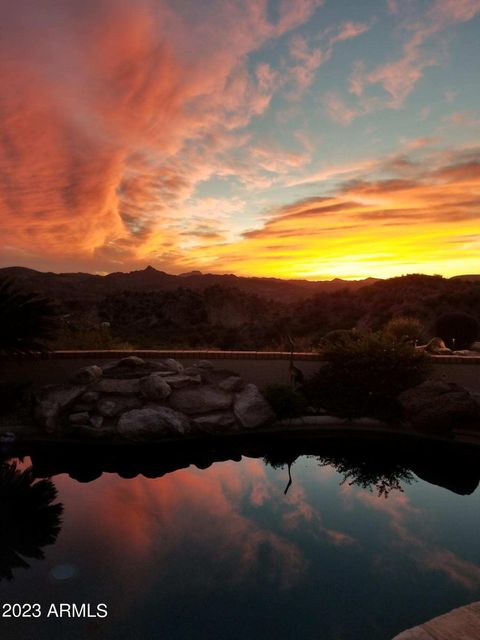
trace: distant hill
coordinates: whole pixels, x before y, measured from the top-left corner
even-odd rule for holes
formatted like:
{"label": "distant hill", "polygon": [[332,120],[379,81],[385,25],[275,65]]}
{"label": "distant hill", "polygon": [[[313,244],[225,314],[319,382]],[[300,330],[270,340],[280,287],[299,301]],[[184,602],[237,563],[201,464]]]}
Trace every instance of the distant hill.
{"label": "distant hill", "polygon": [[480,320],[480,276],[447,278],[417,274],[382,280],[345,281],[338,279],[327,281],[284,280],[272,278],[244,278],[230,274],[218,275],[195,272],[173,275],[148,267],[144,270],[127,273],[114,273],[104,276],[81,273],[44,273],[20,267],[0,268],[0,276],[10,276],[24,289],[57,299],[63,318],[60,333],[53,347],[64,349],[117,348],[125,344],[139,348],[207,348],[261,350],[288,350],[292,336],[297,350],[316,349],[327,332],[340,329],[379,330],[392,319],[404,316],[416,318],[422,326],[421,340],[426,341],[435,335],[435,323],[439,316],[449,311],[462,311]]}
{"label": "distant hill", "polygon": [[473,282],[480,281],[480,274],[469,274],[465,275],[454,276],[450,279],[456,280],[471,281]]}
{"label": "distant hill", "polygon": [[223,287],[235,288],[244,293],[253,294],[264,298],[286,303],[298,301],[317,294],[337,291],[345,289],[356,290],[377,281],[374,277],[358,281],[349,281],[338,279],[327,281],[287,280],[275,278],[240,277],[232,274],[203,274],[199,270],[179,275],[172,275],[149,266],[142,270],[124,273],[116,272],[104,276],[85,273],[45,273],[22,267],[9,267],[0,269],[0,276],[12,277],[23,287],[51,297],[65,301],[94,302],[107,295],[123,291],[173,291],[180,288],[202,291],[215,285]]}

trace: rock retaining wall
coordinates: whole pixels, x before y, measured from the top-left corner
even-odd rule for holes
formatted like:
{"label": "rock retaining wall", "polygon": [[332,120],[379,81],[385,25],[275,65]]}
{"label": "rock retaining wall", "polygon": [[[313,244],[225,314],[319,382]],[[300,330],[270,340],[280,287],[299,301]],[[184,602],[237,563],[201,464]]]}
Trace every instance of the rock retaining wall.
{"label": "rock retaining wall", "polygon": [[66,383],[42,386],[35,395],[34,417],[37,423],[49,434],[82,436],[94,438],[123,438],[142,440],[164,436],[206,433],[225,433],[261,427],[274,420],[273,412],[256,386],[229,370],[216,368],[208,361],[203,360],[186,367],[176,359],[146,360],[136,356],[128,356],[118,361],[84,366],[70,374]]}

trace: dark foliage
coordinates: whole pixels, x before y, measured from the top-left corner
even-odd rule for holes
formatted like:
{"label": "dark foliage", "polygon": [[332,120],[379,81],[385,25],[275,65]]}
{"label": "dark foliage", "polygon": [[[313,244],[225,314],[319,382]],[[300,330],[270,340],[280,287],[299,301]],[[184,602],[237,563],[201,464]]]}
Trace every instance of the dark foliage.
{"label": "dark foliage", "polygon": [[0,467],[0,579],[13,580],[13,570],[20,568],[28,568],[29,564],[24,558],[44,559],[43,547],[54,543],[61,528],[61,515],[64,507],[58,503],[53,504],[57,497],[57,492],[53,483],[49,480],[35,480],[30,469],[19,471],[15,464],[2,463]]}
{"label": "dark foliage", "polygon": [[283,419],[299,417],[305,415],[307,404],[304,396],[287,385],[276,384],[272,384],[267,386],[264,391],[264,395],[271,406],[278,419]]}
{"label": "dark foliage", "polygon": [[425,354],[416,350],[410,343],[392,341],[390,336],[380,333],[364,335],[360,338],[356,337],[329,346],[324,353],[327,363],[305,384],[303,391],[311,405],[325,409],[335,415],[349,418],[369,416],[392,420],[400,413],[396,400],[399,393],[422,382],[426,375],[426,363]]}
{"label": "dark foliage", "polygon": [[391,336],[393,340],[410,342],[416,344],[420,342],[424,336],[424,328],[421,322],[417,319],[403,316],[399,316],[391,319],[384,327],[384,331],[387,335]]}
{"label": "dark foliage", "polygon": [[350,486],[357,486],[363,489],[375,490],[379,496],[387,497],[392,490],[403,491],[402,484],[410,484],[414,479],[414,475],[407,467],[388,457],[358,456],[340,456],[319,458],[320,466],[333,466],[337,472],[344,476],[342,484],[346,483]]}
{"label": "dark foliage", "polygon": [[101,319],[109,322],[113,333],[125,340],[136,342],[145,347],[168,348],[176,347],[191,348],[214,347],[225,350],[242,349],[261,349],[278,346],[283,337],[279,330],[282,306],[256,296],[242,293],[235,289],[212,286],[201,292],[184,289],[164,292],[154,291],[148,293],[127,291],[107,297],[101,305]]}
{"label": "dark foliage", "polygon": [[437,335],[443,339],[447,347],[459,350],[464,349],[468,349],[473,343],[479,335],[479,324],[476,318],[466,313],[460,312],[453,312],[444,314],[438,318],[435,324],[435,330]]}
{"label": "dark foliage", "polygon": [[32,400],[31,395],[31,383],[28,381],[6,381],[0,380],[0,416],[7,415],[18,406],[22,406],[22,409],[29,408]]}
{"label": "dark foliage", "polygon": [[[388,324],[396,339],[405,335],[425,342],[435,335],[435,321],[442,314],[459,311],[480,319],[480,281],[443,278],[439,276],[410,275],[356,287],[345,287],[334,291],[330,289],[309,297],[305,294],[299,299],[269,297],[268,290],[256,287],[263,279],[247,279],[240,288],[235,286],[236,278],[227,278],[228,286],[215,284],[197,289],[189,288],[191,278],[181,279],[182,287],[148,290],[149,275],[144,272],[137,272],[131,289],[119,289],[120,284],[130,280],[113,274],[105,282],[99,277],[76,274],[58,276],[58,297],[68,315],[68,326],[71,330],[63,332],[55,346],[61,348],[92,345],[98,348],[111,348],[128,343],[133,348],[213,348],[229,350],[289,350],[287,336],[292,336],[296,350],[320,350],[328,333],[355,329],[359,332],[374,332],[382,329]],[[109,334],[100,331],[101,322],[110,322]],[[88,278],[90,297],[86,297],[83,278]],[[107,283],[113,293],[105,297]],[[400,322],[400,318],[408,318],[408,323]],[[263,295],[254,294],[260,289]]]}
{"label": "dark foliage", "polygon": [[53,301],[22,290],[10,279],[0,281],[0,352],[9,353],[23,353],[46,350],[48,341],[54,338],[58,325],[58,309]]}
{"label": "dark foliage", "polygon": [[[341,484],[348,483],[349,486],[356,486],[374,492],[379,496],[387,497],[391,491],[403,491],[403,485],[412,483],[415,479],[414,475],[405,464],[398,460],[397,456],[389,454],[385,451],[367,452],[361,450],[357,452],[337,453],[316,458],[321,466],[330,466],[343,476]],[[277,470],[288,467],[289,473],[289,482],[287,489],[292,482],[291,468],[298,456],[297,452],[293,452],[280,448],[276,450],[271,450],[264,457],[264,462]]]}

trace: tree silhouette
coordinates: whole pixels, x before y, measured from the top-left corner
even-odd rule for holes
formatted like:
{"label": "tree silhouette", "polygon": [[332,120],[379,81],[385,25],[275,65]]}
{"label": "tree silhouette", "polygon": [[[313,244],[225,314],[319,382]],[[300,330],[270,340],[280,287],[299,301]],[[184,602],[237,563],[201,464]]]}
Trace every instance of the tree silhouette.
{"label": "tree silhouette", "polygon": [[349,486],[355,486],[372,491],[376,491],[378,496],[387,498],[391,491],[403,491],[402,484],[411,484],[415,479],[413,474],[406,466],[387,456],[381,456],[351,455],[338,455],[318,458],[320,466],[332,466],[336,471],[344,476],[341,484],[348,483]]}
{"label": "tree silhouette", "polygon": [[57,491],[52,481],[46,479],[35,481],[31,468],[20,471],[15,463],[2,463],[0,467],[0,579],[13,580],[13,570],[30,566],[25,558],[44,559],[43,546],[54,544],[61,528],[61,517],[63,510],[63,504],[53,502],[57,499]]}
{"label": "tree silhouette", "polygon": [[56,331],[58,316],[58,310],[53,301],[22,290],[16,285],[12,279],[8,278],[0,281],[0,352],[17,354],[45,350],[47,341],[54,337]]}

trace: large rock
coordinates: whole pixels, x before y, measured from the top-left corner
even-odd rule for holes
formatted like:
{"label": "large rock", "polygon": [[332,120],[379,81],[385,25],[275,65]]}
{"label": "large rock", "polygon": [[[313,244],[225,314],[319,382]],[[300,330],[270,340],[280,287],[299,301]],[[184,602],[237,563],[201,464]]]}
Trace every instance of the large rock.
{"label": "large rock", "polygon": [[241,377],[236,375],[230,375],[222,380],[218,383],[218,387],[226,391],[240,391],[245,385],[245,383]]}
{"label": "large rock", "polygon": [[169,404],[175,409],[189,415],[206,413],[225,410],[231,407],[232,403],[232,394],[229,393],[210,385],[201,385],[191,388],[183,388],[174,391],[169,399]]}
{"label": "large rock", "polygon": [[217,386],[226,391],[239,391],[245,384],[241,377],[231,371],[222,369],[215,369],[205,370],[202,371],[202,377],[205,382]]}
{"label": "large rock", "polygon": [[86,391],[79,399],[79,400],[82,404],[90,406],[94,405],[97,402],[99,398],[99,394],[98,392],[90,391]]}
{"label": "large rock", "polygon": [[186,416],[168,407],[159,407],[147,407],[142,409],[134,410],[124,413],[120,418],[117,427],[118,432],[122,435],[127,437],[140,439],[157,435],[182,435],[188,432],[190,428],[190,422]]}
{"label": "large rock", "polygon": [[434,337],[427,344],[418,348],[434,355],[448,355],[453,352],[447,347],[442,339],[438,337]]}
{"label": "large rock", "polygon": [[181,388],[189,385],[193,385],[200,384],[202,380],[200,375],[194,375],[196,376],[188,375],[178,374],[174,374],[164,378],[170,387],[175,388]]}
{"label": "large rock", "polygon": [[85,391],[85,386],[81,385],[49,385],[41,390],[36,396],[36,400],[34,412],[34,417],[39,424],[45,428],[47,432],[51,433],[59,428],[61,418],[67,410]]}
{"label": "large rock", "polygon": [[199,360],[194,363],[194,366],[200,368],[200,369],[209,370],[214,369],[214,366],[212,362],[208,360]]}
{"label": "large rock", "polygon": [[479,407],[468,390],[454,383],[433,380],[429,380],[400,394],[399,401],[405,416],[415,429],[436,433],[447,433],[456,427],[472,424],[480,419]]}
{"label": "large rock", "polygon": [[102,377],[103,371],[100,366],[94,365],[83,367],[72,374],[69,379],[69,382],[76,384],[88,384],[94,382]]}
{"label": "large rock", "polygon": [[102,378],[95,386],[94,390],[101,393],[124,394],[140,394],[140,379],[137,378],[133,379],[124,379]]}
{"label": "large rock", "polygon": [[129,367],[129,368],[133,367],[144,366],[146,363],[144,359],[137,356],[130,356],[123,358],[118,361],[117,366],[122,367]]}
{"label": "large rock", "polygon": [[236,394],[234,405],[234,414],[242,426],[246,428],[252,428],[259,427],[271,421],[275,418],[274,414],[270,406],[260,392],[256,385],[252,384],[247,384],[242,391]]}
{"label": "large rock", "polygon": [[172,371],[179,374],[182,373],[182,372],[184,368],[182,364],[176,360],[172,358],[167,358],[167,359],[163,361],[162,360],[160,364],[166,367]]}
{"label": "large rock", "polygon": [[142,404],[141,399],[133,396],[121,397],[123,396],[115,396],[111,397],[105,397],[99,400],[96,407],[99,414],[104,417],[114,417],[129,410],[141,408]]}
{"label": "large rock", "polygon": [[73,413],[69,415],[69,422],[73,424],[79,424],[81,425],[89,423],[89,419],[90,417],[88,412],[79,412],[77,413]]}
{"label": "large rock", "polygon": [[160,376],[154,373],[140,380],[140,391],[143,396],[151,400],[165,400],[171,393],[171,386]]}
{"label": "large rock", "polygon": [[238,426],[235,416],[232,411],[227,411],[225,412],[215,412],[195,417],[192,421],[194,426],[198,428],[201,431],[208,433],[222,433],[237,430]]}
{"label": "large rock", "polygon": [[104,419],[103,416],[99,415],[91,415],[89,419],[90,424],[94,427],[98,429],[102,427]]}
{"label": "large rock", "polygon": [[173,372],[167,366],[156,361],[146,361],[140,358],[132,356],[116,362],[107,364],[103,368],[103,373],[105,377],[116,379],[132,379],[145,377],[156,371],[164,371],[168,374]]}

